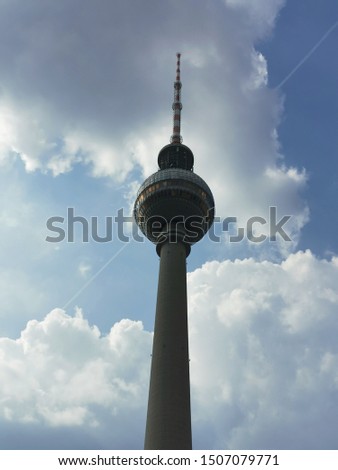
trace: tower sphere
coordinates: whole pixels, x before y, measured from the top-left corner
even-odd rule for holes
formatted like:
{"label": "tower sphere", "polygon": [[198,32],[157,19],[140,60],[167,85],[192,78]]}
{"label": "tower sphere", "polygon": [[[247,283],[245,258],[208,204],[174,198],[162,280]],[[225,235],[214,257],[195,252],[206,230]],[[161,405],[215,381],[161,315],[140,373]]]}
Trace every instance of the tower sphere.
{"label": "tower sphere", "polygon": [[179,231],[186,245],[191,245],[201,240],[213,223],[214,215],[214,200],[211,190],[204,180],[190,170],[175,167],[161,169],[146,179],[138,191],[134,208],[134,217],[143,234],[151,241],[156,244],[160,243],[165,233]]}

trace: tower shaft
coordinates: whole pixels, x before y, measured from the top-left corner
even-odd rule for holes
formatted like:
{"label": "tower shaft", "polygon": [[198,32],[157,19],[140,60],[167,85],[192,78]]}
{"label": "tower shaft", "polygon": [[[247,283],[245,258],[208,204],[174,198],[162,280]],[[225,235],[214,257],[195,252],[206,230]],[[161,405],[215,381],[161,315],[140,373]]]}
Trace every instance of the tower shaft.
{"label": "tower shaft", "polygon": [[174,121],[171,143],[162,148],[158,156],[159,170],[144,181],[137,194],[134,206],[134,217],[141,230],[149,240],[156,244],[156,250],[160,258],[160,265],[154,335],[145,442],[145,449],[156,450],[188,450],[192,447],[189,367],[187,305],[186,260],[192,245],[202,239],[212,225],[214,218],[214,199],[211,191],[205,181],[193,172],[194,156],[190,148],[182,144],[181,129],[181,108],[180,53],[177,53],[176,80],[174,84]]}
{"label": "tower shaft", "polygon": [[192,449],[189,372],[188,333],[187,308],[186,268],[186,248],[182,242],[166,243],[160,247],[160,264],[157,299],[152,360],[148,407],[145,441],[145,449],[162,450],[186,450]]}

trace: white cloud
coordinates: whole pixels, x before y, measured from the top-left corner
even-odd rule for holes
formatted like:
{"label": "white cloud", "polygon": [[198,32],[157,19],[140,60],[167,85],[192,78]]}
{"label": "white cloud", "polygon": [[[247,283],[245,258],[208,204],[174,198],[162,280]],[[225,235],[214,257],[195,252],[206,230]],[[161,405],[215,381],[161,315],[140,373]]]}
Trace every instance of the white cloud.
{"label": "white cloud", "polygon": [[[330,261],[318,259],[308,251],[293,254],[280,264],[250,259],[207,263],[189,275],[190,344],[193,430],[195,448],[334,448],[337,431],[336,399],[338,392],[338,348],[337,344],[338,264],[336,257]],[[134,446],[142,447],[149,375],[149,367],[152,335],[143,329],[141,321],[121,320],[105,335],[85,320],[79,308],[73,317],[56,308],[41,321],[30,321],[17,340],[0,338],[1,417],[0,427],[13,425],[18,429],[41,429],[47,434],[54,429],[73,429],[73,436],[65,446],[72,447],[76,435],[86,432],[86,445],[92,448]],[[35,440],[30,446],[39,447],[41,441]]]}
{"label": "white cloud", "polygon": [[[303,187],[303,173],[295,169],[290,170],[283,161],[276,131],[282,111],[282,101],[278,92],[267,88],[268,66],[262,53],[255,48],[257,40],[270,32],[284,2],[280,0],[227,0],[223,2],[186,1],[182,3],[174,0],[164,3],[151,0],[147,8],[132,1],[113,3],[102,2],[97,10],[90,1],[69,3],[63,0],[56,5],[47,1],[44,9],[37,0],[30,3],[30,15],[23,15],[20,2],[14,1],[2,6],[0,41],[10,44],[10,57],[5,49],[0,50],[0,60],[3,65],[0,83],[2,87],[0,121],[4,124],[0,133],[2,159],[8,150],[18,152],[28,172],[40,169],[55,176],[70,171],[75,164],[88,164],[94,177],[111,177],[121,184],[136,167],[146,175],[155,170],[158,151],[168,142],[171,134],[171,110],[176,50],[182,50],[183,110],[182,130],[185,143],[191,147],[196,156],[196,170],[207,180],[215,194],[218,215],[227,216],[230,210],[241,221],[253,215],[266,216],[269,205],[276,205],[285,213],[292,213],[296,222],[291,229],[297,235],[307,219],[305,204],[299,195]],[[267,169],[284,176],[271,182]],[[16,19],[15,24],[7,20],[13,15]],[[78,7],[82,15],[73,14]]]}
{"label": "white cloud", "polygon": [[78,267],[78,271],[81,276],[86,278],[90,273],[92,269],[92,266],[86,262],[84,262],[84,261],[80,263]]}
{"label": "white cloud", "polygon": [[248,84],[249,88],[255,89],[266,86],[268,83],[268,77],[267,62],[264,56],[260,52],[253,50],[252,54],[253,70]]}
{"label": "white cloud", "polygon": [[50,426],[95,426],[99,424],[92,407],[103,407],[111,416],[120,414],[122,409],[139,409],[145,402],[151,334],[144,331],[141,322],[122,320],[112,328],[108,335],[102,337],[97,327],[91,327],[78,309],[74,317],[70,317],[63,310],[55,309],[40,322],[34,320],[29,322],[18,340],[0,339],[1,362],[0,373],[3,386],[1,391],[2,419],[19,423],[36,422],[44,423]]}
{"label": "white cloud", "polygon": [[219,448],[334,448],[337,429],[336,400],[338,394],[336,361],[338,357],[337,334],[338,272],[335,260],[329,261],[317,259],[308,251],[290,255],[283,263],[258,262],[251,259],[208,263],[189,275],[191,326],[191,364],[195,419],[196,439],[201,446]]}
{"label": "white cloud", "polygon": [[256,1],[248,0],[224,0],[226,4],[236,9],[240,9],[242,11],[246,14],[250,16],[252,22],[256,25],[258,32],[262,35],[274,25],[275,20],[278,13],[285,3],[285,0],[254,0]]}

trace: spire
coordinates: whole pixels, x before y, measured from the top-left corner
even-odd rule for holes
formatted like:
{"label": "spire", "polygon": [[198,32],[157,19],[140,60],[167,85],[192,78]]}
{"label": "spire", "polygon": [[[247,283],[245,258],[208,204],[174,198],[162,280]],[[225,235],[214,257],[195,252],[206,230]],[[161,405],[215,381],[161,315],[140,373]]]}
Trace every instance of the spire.
{"label": "spire", "polygon": [[162,148],[158,156],[158,164],[160,170],[171,168],[179,168],[192,171],[193,170],[194,158],[192,151],[187,146],[182,144],[181,128],[181,112],[182,108],[181,99],[181,90],[182,84],[180,80],[180,60],[181,54],[177,53],[176,81],[174,83],[174,101],[172,106],[173,110],[173,133],[170,141],[171,143]]}
{"label": "spire", "polygon": [[171,137],[171,143],[182,143],[181,130],[181,112],[182,108],[181,97],[181,90],[182,84],[180,80],[180,61],[181,53],[176,53],[177,59],[176,80],[174,83],[174,101],[172,106],[173,110],[173,133]]}

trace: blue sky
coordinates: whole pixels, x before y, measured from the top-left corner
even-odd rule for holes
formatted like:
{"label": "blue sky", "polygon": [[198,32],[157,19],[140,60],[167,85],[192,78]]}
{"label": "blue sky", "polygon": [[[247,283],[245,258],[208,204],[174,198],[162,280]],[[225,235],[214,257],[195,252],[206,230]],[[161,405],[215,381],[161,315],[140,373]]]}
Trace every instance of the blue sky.
{"label": "blue sky", "polygon": [[[289,164],[306,168],[309,175],[309,184],[305,194],[311,211],[310,220],[303,229],[299,247],[303,249],[310,247],[316,254],[323,256],[337,250],[336,233],[337,210],[335,202],[337,198],[337,177],[338,173],[336,153],[337,143],[335,104],[337,100],[336,80],[338,64],[334,53],[337,37],[336,26],[332,31],[299,68],[281,87],[285,100],[285,111],[279,128],[280,142]],[[314,1],[304,2],[289,2],[279,15],[273,39],[259,46],[269,62],[269,82],[272,87],[279,85],[321,40],[336,23],[337,7],[333,2],[328,2],[324,5]]]}
{"label": "blue sky", "polygon": [[99,218],[101,231],[105,216],[115,217],[120,207],[129,216],[138,185],[157,168],[157,152],[170,141],[176,52],[182,51],[182,132],[185,144],[195,153],[195,171],[206,180],[215,195],[217,217],[235,216],[242,228],[251,216],[268,217],[270,205],[277,207],[279,217],[292,216],[285,226],[292,241],[230,243],[226,233],[218,244],[207,237],[193,248],[188,263],[191,381],[194,448],[336,448],[338,383],[337,312],[338,297],[337,224],[337,71],[338,5],[333,1],[268,0],[102,1],[30,1],[0,1],[0,181],[3,195],[1,207],[0,342],[0,378],[5,385],[0,393],[0,448],[142,448],[145,418],[159,259],[151,243],[122,242],[114,235],[112,243],[81,242],[79,229],[74,242],[48,243],[46,221],[53,216],[65,217],[70,206],[78,216]]}

